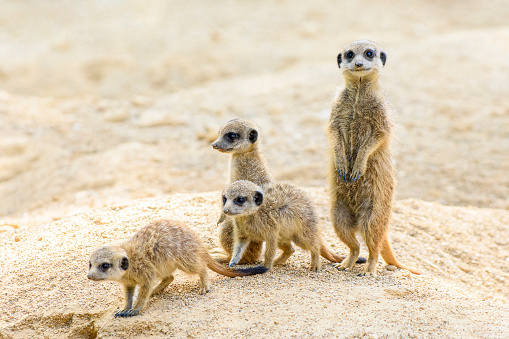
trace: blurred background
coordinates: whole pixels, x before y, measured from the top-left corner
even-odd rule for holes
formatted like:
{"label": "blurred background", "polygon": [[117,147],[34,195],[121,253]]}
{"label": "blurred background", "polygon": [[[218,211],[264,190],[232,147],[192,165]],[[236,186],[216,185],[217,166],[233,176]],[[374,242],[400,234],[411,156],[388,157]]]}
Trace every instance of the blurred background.
{"label": "blurred background", "polygon": [[229,119],[240,117],[254,120],[261,127],[260,141],[274,176],[305,186],[326,186],[327,142],[324,131],[335,91],[344,84],[335,59],[342,46],[354,40],[368,38],[381,44],[389,57],[381,79],[396,109],[396,154],[398,182],[397,199],[414,198],[446,204],[509,209],[509,5],[507,0],[491,1],[305,1],[161,1],[95,0],[1,1],[0,6],[0,230],[56,219],[79,211],[134,199],[176,193],[220,190],[228,181],[229,157],[210,148],[220,126]]}

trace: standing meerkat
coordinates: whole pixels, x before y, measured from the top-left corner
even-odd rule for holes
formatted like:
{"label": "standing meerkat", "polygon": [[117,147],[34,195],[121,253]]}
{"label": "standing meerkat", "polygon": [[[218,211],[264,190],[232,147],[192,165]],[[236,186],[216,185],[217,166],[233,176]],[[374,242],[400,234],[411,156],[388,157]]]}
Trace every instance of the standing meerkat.
{"label": "standing meerkat", "polygon": [[[343,258],[330,252],[323,242],[312,204],[303,191],[288,182],[275,182],[267,184],[263,188],[249,181],[241,180],[228,185],[223,192],[223,213],[234,218],[234,247],[229,266],[232,267],[238,263],[242,257],[244,251],[251,241],[266,242],[264,266],[271,270],[273,264],[278,265],[282,264],[294,253],[293,242],[300,247],[311,252],[311,270],[316,271],[320,269],[321,264],[319,259],[320,255],[333,262],[341,262]],[[284,252],[274,261],[278,246]]]}
{"label": "standing meerkat", "polygon": [[[230,183],[240,180],[248,180],[258,185],[263,186],[274,180],[270,174],[267,163],[260,151],[258,138],[259,134],[257,125],[248,120],[242,119],[235,119],[229,121],[220,128],[218,137],[212,144],[213,148],[223,153],[231,153],[230,174]],[[221,224],[219,230],[219,240],[222,247],[228,255],[226,261],[230,261],[233,248],[233,221],[222,213],[218,224]],[[262,251],[262,243],[257,241],[252,241],[244,252],[242,262],[249,263],[253,263],[257,261]]]}
{"label": "standing meerkat", "polygon": [[[209,293],[210,283],[207,268],[225,276],[232,277],[260,274],[268,270],[263,266],[239,270],[234,270],[223,266],[216,262],[208,253],[199,237],[195,233],[182,223],[176,221],[158,220],[151,223],[139,230],[133,237],[117,246],[103,246],[93,251],[90,258],[88,276],[90,280],[101,281],[106,280],[120,282],[123,286],[125,294],[125,309],[115,313],[115,317],[127,317],[134,316],[140,313],[151,295],[161,292],[174,280],[173,273],[177,268],[189,274],[199,274],[201,283],[200,294]],[[139,286],[137,299],[133,306],[135,286]],[[159,280],[159,285],[154,284]]]}
{"label": "standing meerkat", "polygon": [[392,124],[391,119],[391,106],[381,88],[379,80],[380,72],[386,61],[386,55],[376,43],[360,39],[347,45],[337,57],[338,65],[343,71],[345,82],[345,89],[336,95],[328,125],[328,134],[331,146],[330,151],[329,179],[330,183],[332,221],[337,235],[351,249],[348,255],[338,268],[342,270],[350,270],[358,257],[360,245],[355,235],[359,231],[368,247],[369,257],[364,269],[364,275],[376,275],[376,269],[379,253],[387,264],[406,269],[415,274],[421,273],[400,264],[395,258],[388,239],[388,231],[391,215],[395,182],[394,166],[391,151]]}

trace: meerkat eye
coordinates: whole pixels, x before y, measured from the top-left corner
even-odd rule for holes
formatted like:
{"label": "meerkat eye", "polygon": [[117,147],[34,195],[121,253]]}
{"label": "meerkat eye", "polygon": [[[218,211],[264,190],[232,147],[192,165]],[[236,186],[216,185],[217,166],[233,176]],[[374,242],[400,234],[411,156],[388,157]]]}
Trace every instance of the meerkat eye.
{"label": "meerkat eye", "polygon": [[108,263],[104,263],[99,266],[100,270],[104,272],[108,270],[111,266],[112,265]]}
{"label": "meerkat eye", "polygon": [[227,200],[226,196],[223,195],[222,199],[223,203],[223,205],[225,205]]}
{"label": "meerkat eye", "polygon": [[364,52],[364,56],[369,59],[372,59],[374,56],[374,51],[370,49],[369,49]]}
{"label": "meerkat eye", "polygon": [[225,134],[225,138],[230,142],[232,142],[239,137],[239,134],[232,132]]}
{"label": "meerkat eye", "polygon": [[91,266],[91,262],[89,262],[89,269],[91,269],[92,265]]}
{"label": "meerkat eye", "polygon": [[241,206],[246,202],[247,198],[245,197],[237,197],[236,199],[235,197],[234,203],[237,205]]}
{"label": "meerkat eye", "polygon": [[349,60],[353,59],[353,58],[355,55],[353,51],[348,51],[345,56],[347,60]]}

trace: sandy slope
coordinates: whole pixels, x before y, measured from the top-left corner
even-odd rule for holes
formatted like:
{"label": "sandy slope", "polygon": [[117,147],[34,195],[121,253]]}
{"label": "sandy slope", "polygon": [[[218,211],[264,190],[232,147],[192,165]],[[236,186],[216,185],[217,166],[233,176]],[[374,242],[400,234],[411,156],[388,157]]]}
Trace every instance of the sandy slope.
{"label": "sandy slope", "polygon": [[[354,273],[339,272],[326,262],[320,273],[308,273],[309,255],[299,249],[283,267],[261,276],[231,279],[213,274],[213,289],[208,295],[198,296],[198,277],[180,274],[164,293],[152,299],[141,316],[125,320],[113,319],[112,312],[121,306],[121,290],[115,283],[94,283],[86,279],[88,256],[96,246],[126,238],[149,220],[160,218],[173,218],[185,221],[213,248],[217,246],[215,222],[218,216],[219,191],[205,194],[176,194],[163,199],[147,199],[96,210],[18,232],[16,236],[6,233],[0,234],[0,246],[4,249],[0,257],[0,284],[3,288],[0,308],[6,310],[0,315],[1,333],[8,338],[33,336],[60,337],[134,337],[138,335],[160,337],[171,335],[178,337],[336,337],[395,338],[403,337],[462,338],[504,338],[509,336],[509,307],[509,260],[508,231],[509,211],[451,207],[414,200],[396,201],[391,239],[395,250],[402,262],[423,271],[424,275],[416,276],[401,270],[389,272],[380,264],[378,278],[359,277]],[[330,226],[324,189],[313,188],[308,190],[318,207],[326,239],[335,251],[345,252],[345,246],[339,243]]]}

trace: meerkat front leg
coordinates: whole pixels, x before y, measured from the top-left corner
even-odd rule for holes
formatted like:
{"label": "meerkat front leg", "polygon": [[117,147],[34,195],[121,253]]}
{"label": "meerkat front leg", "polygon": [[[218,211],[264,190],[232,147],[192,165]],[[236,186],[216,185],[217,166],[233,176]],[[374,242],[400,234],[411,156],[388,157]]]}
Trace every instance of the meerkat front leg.
{"label": "meerkat front leg", "polygon": [[343,139],[338,129],[336,128],[330,128],[330,136],[332,140],[332,144],[334,145],[334,158],[335,162],[336,170],[339,176],[342,181],[347,181],[348,167],[348,161],[346,155],[345,148],[345,144]]}
{"label": "meerkat front leg", "polygon": [[123,310],[119,311],[114,314],[115,317],[121,317],[127,312],[132,309],[133,301],[134,297],[135,285],[123,285],[125,296],[125,306]]}
{"label": "meerkat front leg", "polygon": [[[150,276],[148,280],[138,283],[139,289],[137,299],[133,306],[128,309],[127,308],[115,314],[115,317],[129,317],[138,315],[141,311],[145,305],[152,293],[154,276]],[[134,287],[131,291],[134,292]],[[132,298],[131,303],[132,305]]]}
{"label": "meerkat front leg", "polygon": [[275,235],[266,240],[266,246],[265,253],[264,266],[269,270],[272,268],[277,248],[277,235]]}
{"label": "meerkat front leg", "polygon": [[246,237],[237,237],[236,235],[231,259],[229,263],[229,267],[232,267],[239,263],[245,250],[249,244],[250,242],[248,238]]}
{"label": "meerkat front leg", "polygon": [[359,148],[355,161],[352,167],[352,171],[348,179],[351,183],[356,182],[359,178],[365,174],[368,160],[371,154],[377,150],[380,146],[384,138],[374,136],[369,133],[369,135],[365,137],[363,142]]}

